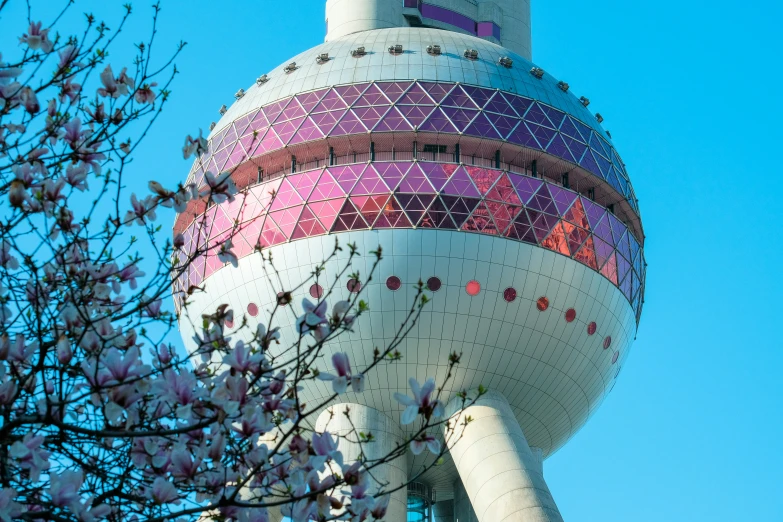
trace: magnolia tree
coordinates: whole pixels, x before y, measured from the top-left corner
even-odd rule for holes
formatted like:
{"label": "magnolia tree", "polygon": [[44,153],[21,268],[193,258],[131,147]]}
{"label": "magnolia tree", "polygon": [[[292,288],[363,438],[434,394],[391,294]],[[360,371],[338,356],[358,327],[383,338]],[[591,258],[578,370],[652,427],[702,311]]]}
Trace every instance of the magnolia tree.
{"label": "magnolia tree", "polygon": [[[177,72],[174,62],[184,43],[162,61],[151,58],[160,7],[155,5],[149,39],[135,46],[135,59],[126,67],[110,62],[109,56],[132,10],[127,5],[114,30],[87,14],[83,32],[69,37],[56,31],[60,15],[46,22],[31,20],[19,32],[19,45],[0,55],[0,478],[0,520],[216,520],[265,521],[280,511],[295,521],[339,519],[357,521],[383,519],[390,493],[407,485],[379,483],[372,471],[409,452],[434,452],[434,462],[448,450],[449,436],[444,439],[443,383],[411,381],[412,397],[396,396],[405,407],[402,422],[411,426],[409,439],[382,458],[345,461],[339,449],[343,441],[361,445],[374,443],[372,433],[314,433],[315,417],[349,388],[360,394],[377,366],[401,360],[397,347],[415,325],[427,299],[421,284],[396,337],[383,347],[369,346],[371,365],[356,369],[344,353],[325,358],[325,348],[339,336],[348,336],[370,307],[358,293],[349,301],[330,302],[331,289],[317,302],[291,303],[293,293],[321,277],[328,258],[297,288],[280,288],[278,303],[256,330],[237,317],[247,343],[225,336],[224,327],[236,318],[226,305],[206,316],[190,317],[189,301],[201,288],[188,288],[172,297],[172,283],[208,248],[206,239],[188,256],[182,251],[184,240],[156,222],[156,212],[182,211],[194,200],[218,204],[239,196],[229,173],[207,173],[205,186],[165,186],[151,180],[147,194],[130,194],[124,186],[131,158],[170,98],[169,87]],[[294,341],[283,346],[277,325],[281,307],[290,304],[300,314]],[[304,386],[316,379],[331,381],[333,395],[319,404],[306,404],[299,398]],[[197,324],[193,351],[164,342],[176,334],[177,321]],[[336,245],[332,258],[344,247],[348,257],[338,278],[359,277],[350,266],[359,253],[354,247]],[[201,136],[185,139],[184,158],[203,154],[207,142]],[[217,254],[223,262],[238,265],[227,238]],[[262,256],[271,281],[277,274],[270,255],[259,248],[253,255]],[[175,297],[179,300],[176,314],[163,305]],[[200,234],[207,238],[209,224],[203,219]],[[451,369],[460,361],[455,353],[448,362]],[[381,249],[370,253],[377,267]],[[0,0],[0,21],[7,3]]]}

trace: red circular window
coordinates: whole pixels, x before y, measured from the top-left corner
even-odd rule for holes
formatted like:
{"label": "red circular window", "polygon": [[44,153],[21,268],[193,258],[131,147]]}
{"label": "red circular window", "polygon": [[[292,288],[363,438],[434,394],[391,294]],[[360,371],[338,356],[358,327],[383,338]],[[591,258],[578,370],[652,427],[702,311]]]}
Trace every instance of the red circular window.
{"label": "red circular window", "polygon": [[544,311],[548,309],[549,305],[549,301],[547,297],[543,296],[542,296],[537,299],[536,305],[539,311]]}
{"label": "red circular window", "polygon": [[617,361],[619,357],[619,352],[615,352],[612,358],[612,364],[615,364]]}
{"label": "red circular window", "polygon": [[597,329],[597,325],[596,322],[590,322],[587,327],[587,334],[591,336],[595,334]]}
{"label": "red circular window", "polygon": [[612,340],[611,336],[607,336],[604,340],[603,344],[603,348],[606,349],[607,349],[611,346]]}
{"label": "red circular window", "polygon": [[566,322],[570,323],[574,321],[576,318],[576,313],[575,309],[571,308],[569,308],[565,313],[565,318]]}
{"label": "red circular window", "polygon": [[359,293],[362,287],[361,283],[357,280],[352,278],[348,281],[347,285],[347,289],[352,293]]}
{"label": "red circular window", "polygon": [[474,280],[471,281],[466,284],[466,292],[471,296],[475,296],[479,294],[481,290],[481,286],[479,282]]}
{"label": "red circular window", "polygon": [[503,294],[504,300],[510,303],[514,301],[515,300],[517,296],[517,292],[514,288],[510,287],[505,289]]}
{"label": "red circular window", "polygon": [[400,289],[401,285],[401,280],[396,276],[390,276],[386,281],[386,285],[389,290],[395,291]]}
{"label": "red circular window", "polygon": [[290,304],[293,297],[289,294],[284,292],[278,292],[277,295],[277,301],[279,306],[286,306]]}
{"label": "red circular window", "polygon": [[322,287],[321,286],[317,284],[313,284],[309,289],[309,293],[312,297],[316,299],[320,299],[324,295],[324,291]]}
{"label": "red circular window", "polygon": [[258,306],[254,303],[249,303],[247,307],[247,311],[252,317],[256,317],[258,313]]}
{"label": "red circular window", "polygon": [[430,277],[427,281],[427,287],[430,291],[434,292],[439,291],[442,285],[441,280],[437,277]]}

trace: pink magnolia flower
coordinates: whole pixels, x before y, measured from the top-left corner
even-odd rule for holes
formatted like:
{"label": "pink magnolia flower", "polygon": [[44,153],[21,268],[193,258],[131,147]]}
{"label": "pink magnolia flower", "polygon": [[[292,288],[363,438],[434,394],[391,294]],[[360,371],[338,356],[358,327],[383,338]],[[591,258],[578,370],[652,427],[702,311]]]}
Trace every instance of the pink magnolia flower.
{"label": "pink magnolia flower", "polygon": [[306,333],[317,328],[320,325],[327,323],[326,312],[327,308],[327,304],[325,300],[317,304],[314,304],[309,300],[305,298],[302,302],[302,307],[305,313],[305,314],[297,319],[297,328],[300,333]]}
{"label": "pink magnolia flower", "polygon": [[152,88],[158,85],[154,82],[150,84],[145,84],[135,92],[134,97],[135,101],[142,104],[150,104],[154,102],[156,98],[156,96],[152,89]]}
{"label": "pink magnolia flower", "polygon": [[422,434],[421,436],[415,439],[410,442],[410,447],[413,454],[418,455],[422,453],[425,448],[429,448],[430,452],[437,455],[441,449],[441,445],[440,441],[431,435],[427,434]]}
{"label": "pink magnolia flower", "polygon": [[51,475],[50,480],[50,493],[53,504],[58,507],[64,507],[69,506],[75,503],[80,503],[79,489],[80,489],[84,479],[82,472],[69,471],[65,471],[59,475]]}
{"label": "pink magnolia flower", "polygon": [[410,378],[409,383],[414,395],[413,398],[396,392],[394,396],[397,401],[406,407],[402,414],[401,421],[404,426],[413,422],[420,413],[428,420],[433,416],[437,418],[444,416],[444,406],[442,402],[437,400],[433,400],[431,396],[435,389],[435,383],[434,379],[430,378],[425,382],[424,386],[420,386],[418,382],[415,378]]}
{"label": "pink magnolia flower", "polygon": [[375,503],[373,507],[370,511],[370,513],[375,520],[379,520],[383,519],[386,515],[390,499],[390,495],[383,495],[380,499],[376,499]]}
{"label": "pink magnolia flower", "polygon": [[72,66],[81,67],[82,64],[73,63],[78,54],[78,50],[75,45],[69,44],[64,47],[58,52],[59,58],[58,68],[61,70],[70,68]]}
{"label": "pink magnolia flower", "polygon": [[58,340],[56,347],[57,357],[61,364],[66,365],[71,361],[73,354],[70,343],[68,339],[65,335],[61,335]]}
{"label": "pink magnolia flower", "polygon": [[125,219],[125,224],[131,227],[134,223],[144,227],[147,220],[151,221],[155,221],[156,217],[156,213],[154,207],[155,203],[151,195],[140,201],[137,198],[135,194],[132,194],[131,199],[131,203],[133,210],[127,212]]}
{"label": "pink magnolia flower", "polygon": [[50,466],[49,459],[50,453],[40,448],[44,441],[44,436],[35,436],[31,433],[27,433],[22,441],[16,441],[10,448],[9,455],[13,458],[19,461],[21,468],[29,470],[31,479],[35,482],[39,480],[41,471],[48,470]]}
{"label": "pink magnolia flower", "polygon": [[[71,103],[75,103],[79,99],[82,87],[81,84],[74,83],[71,78],[69,78],[60,85],[60,93],[59,97],[61,102],[65,102],[66,99],[69,99]],[[97,121],[104,121],[102,120],[96,120]]]}
{"label": "pink magnolia flower", "polygon": [[41,107],[36,94],[34,90],[28,86],[23,88],[20,94],[20,98],[21,102],[25,109],[29,114],[34,115],[41,111]]}
{"label": "pink magnolia flower", "polygon": [[183,155],[184,159],[189,159],[194,153],[200,155],[208,150],[208,142],[202,135],[202,131],[200,130],[197,138],[192,138],[189,134],[185,140],[185,144],[183,148]]}
{"label": "pink magnolia flower", "polygon": [[233,202],[237,189],[230,172],[225,172],[217,176],[214,175],[210,172],[205,172],[205,178],[206,186],[201,189],[200,194],[203,197],[210,197],[216,204],[220,204],[226,201]]}
{"label": "pink magnolia flower", "polygon": [[19,268],[19,263],[17,258],[10,253],[11,249],[11,243],[4,240],[0,244],[0,265],[10,270],[15,270]]}
{"label": "pink magnolia flower", "polygon": [[40,49],[47,53],[51,52],[54,44],[48,39],[49,28],[42,29],[42,22],[31,22],[27,32],[20,37],[20,43],[27,44],[31,50],[38,50]]}
{"label": "pink magnolia flower", "polygon": [[154,481],[151,489],[149,490],[148,495],[155,503],[160,505],[173,503],[174,504],[179,504],[180,502],[177,490],[174,484],[162,477],[158,477]]}
{"label": "pink magnolia flower", "polygon": [[70,145],[71,149],[76,150],[85,137],[88,131],[83,131],[81,127],[81,119],[77,117],[72,119],[63,126],[64,132],[61,137],[64,141]]}
{"label": "pink magnolia flower", "polygon": [[129,94],[129,89],[135,89],[135,80],[127,76],[127,68],[123,68],[119,76],[115,78],[111,67],[109,64],[100,75],[100,79],[104,87],[98,89],[98,94],[103,97],[118,98]]}
{"label": "pink magnolia flower", "polygon": [[[130,289],[134,290],[138,287],[137,279],[145,276],[146,274],[138,268],[137,264],[133,263],[125,266],[118,274],[117,276],[120,282],[129,282]],[[115,292],[119,292],[119,290],[115,288]]]}
{"label": "pink magnolia flower", "polygon": [[80,162],[78,163],[68,165],[66,169],[65,179],[68,184],[75,189],[83,192],[88,189],[87,176],[88,171],[87,166],[85,163]]}
{"label": "pink magnolia flower", "polygon": [[0,492],[0,521],[5,522],[11,522],[21,516],[24,511],[23,510],[21,505],[14,501],[18,494],[14,489],[8,488],[3,488]]}
{"label": "pink magnolia flower", "polygon": [[238,268],[238,258],[231,250],[233,247],[232,240],[229,238],[222,243],[219,251],[217,255],[218,259],[221,263],[230,263],[234,268]]}
{"label": "pink magnolia flower", "polygon": [[345,392],[349,383],[351,384],[353,393],[361,393],[364,389],[365,383],[363,374],[352,375],[349,360],[346,353],[335,353],[332,357],[332,362],[338,375],[326,373],[320,373],[318,377],[322,380],[327,381],[332,381],[334,393],[340,394]]}

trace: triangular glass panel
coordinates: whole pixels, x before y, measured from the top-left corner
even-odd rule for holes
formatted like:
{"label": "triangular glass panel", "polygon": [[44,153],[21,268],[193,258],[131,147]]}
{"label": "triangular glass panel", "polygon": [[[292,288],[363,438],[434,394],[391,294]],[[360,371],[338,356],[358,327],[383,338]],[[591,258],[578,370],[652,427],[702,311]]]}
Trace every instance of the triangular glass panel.
{"label": "triangular glass panel", "polygon": [[559,217],[539,212],[531,209],[527,209],[527,213],[531,224],[533,227],[536,238],[539,243],[543,241],[548,236],[555,225],[559,223]]}
{"label": "triangular glass panel", "polygon": [[257,113],[260,109],[257,109],[246,114],[238,119],[234,122],[234,126],[238,136],[243,136],[248,127],[255,117]]}
{"label": "triangular glass panel", "polygon": [[472,99],[475,104],[480,108],[483,108],[490,99],[495,95],[497,91],[473,86],[463,85],[462,88]]}
{"label": "triangular glass panel", "polygon": [[604,241],[597,236],[592,235],[596,258],[598,267],[602,267],[609,259],[614,253],[614,248],[608,243]]}
{"label": "triangular glass panel", "polygon": [[479,199],[469,198],[465,198],[443,195],[441,198],[452,217],[457,228],[461,228],[464,223],[480,201]]}
{"label": "triangular glass panel", "polygon": [[503,139],[504,136],[501,136],[483,112],[480,112],[466,129],[464,133],[473,136],[478,136],[490,139]]}
{"label": "triangular glass panel", "polygon": [[[435,107],[429,106],[397,106],[398,109],[413,127],[420,127],[435,109]],[[450,130],[449,132],[454,132]]]}
{"label": "triangular glass panel", "polygon": [[328,232],[326,228],[320,222],[310,208],[306,206],[303,210],[296,227],[292,235],[292,239],[300,239],[302,238],[325,234]]}
{"label": "triangular glass panel", "polygon": [[544,185],[530,200],[527,205],[531,209],[554,215],[559,215],[555,204],[550,194],[549,187],[548,185]]}
{"label": "triangular glass panel", "polygon": [[590,142],[591,136],[593,132],[591,128],[575,118],[569,118],[579,132],[582,138],[581,141],[587,144],[591,143]]}
{"label": "triangular glass panel", "polygon": [[436,197],[430,206],[430,207],[424,214],[418,226],[422,228],[429,228],[452,229],[456,228],[453,221],[448,212],[445,205],[440,197]]}
{"label": "triangular glass panel", "polygon": [[592,152],[589,149],[583,156],[579,164],[586,170],[591,173],[603,179],[604,175],[601,173],[600,169],[594,159]]}
{"label": "triangular glass panel", "polygon": [[347,109],[348,105],[340,97],[334,89],[332,89],[325,95],[312,112],[317,114],[318,113]]}
{"label": "triangular glass panel", "polygon": [[282,182],[282,178],[278,178],[269,182],[255,186],[251,189],[251,193],[255,196],[261,209],[265,211],[270,207],[274,197],[276,194]]}
{"label": "triangular glass panel", "polygon": [[426,131],[452,133],[457,133],[457,130],[445,114],[442,109],[436,108],[425,122],[419,126],[419,130]]}
{"label": "triangular glass panel", "polygon": [[407,216],[406,216],[399,203],[394,197],[391,197],[383,208],[374,225],[373,228],[410,228],[412,225]]}
{"label": "triangular glass panel", "polygon": [[434,195],[408,194],[396,194],[396,198],[408,216],[412,223],[418,223],[424,213],[432,202],[435,197]]}
{"label": "triangular glass panel", "polygon": [[436,104],[420,85],[414,83],[411,87],[396,103],[400,105],[430,105],[434,106]]}
{"label": "triangular glass panel", "polygon": [[214,154],[213,159],[215,163],[216,167],[215,172],[222,172],[224,166],[229,157],[230,149],[228,148],[224,148]]}
{"label": "triangular glass panel", "polygon": [[625,233],[627,229],[624,223],[617,218],[614,214],[608,213],[609,220],[613,234],[614,242],[615,245],[619,245],[620,241]]}
{"label": "triangular glass panel", "polygon": [[579,163],[582,157],[587,149],[587,146],[567,136],[561,135],[563,139],[570,151],[576,163]]}
{"label": "triangular glass panel", "polygon": [[418,165],[424,172],[432,185],[436,191],[440,192],[459,166],[454,164],[448,164],[432,162],[419,162]]}
{"label": "triangular glass panel", "polygon": [[554,125],[552,123],[546,115],[539,104],[535,102],[530,108],[527,112],[524,118],[528,123],[532,123],[544,126],[549,128],[554,129]]}
{"label": "triangular glass panel", "polygon": [[628,241],[629,232],[626,232],[622,237],[618,243],[617,241],[617,249],[626,259],[630,261],[632,257],[630,249],[629,239]]}
{"label": "triangular glass panel", "polygon": [[485,198],[519,206],[521,202],[508,175],[504,173],[486,195]]}
{"label": "triangular glass panel", "polygon": [[351,191],[351,195],[364,195],[386,193],[390,191],[375,169],[371,168],[367,168]]}
{"label": "triangular glass panel", "polygon": [[346,194],[350,194],[351,190],[366,168],[366,164],[355,164],[353,165],[335,166],[327,168],[328,170]]}
{"label": "triangular glass panel", "polygon": [[508,174],[508,175],[518,194],[521,204],[528,205],[533,196],[540,188],[544,183],[540,179],[511,173]]}
{"label": "triangular glass panel", "polygon": [[303,203],[304,201],[291,183],[289,179],[285,178],[276,194],[271,206],[270,211],[277,211],[285,208]]}
{"label": "triangular glass panel", "polygon": [[380,162],[382,163],[374,162],[370,168],[374,168],[380,175],[390,190],[395,191],[410,165],[410,163]]}
{"label": "triangular glass panel", "polygon": [[312,115],[311,118],[324,136],[328,135],[345,112],[341,111],[334,111],[332,112],[326,112]]}
{"label": "triangular glass panel", "polygon": [[575,162],[575,161],[564,141],[561,135],[558,132],[553,138],[547,148],[547,152],[551,154],[564,159],[571,162]]}
{"label": "triangular glass panel", "polygon": [[554,108],[546,105],[541,105],[542,109],[552,123],[555,129],[559,129],[561,124],[565,117],[565,113]]}
{"label": "triangular glass panel", "polygon": [[278,123],[304,117],[306,115],[306,111],[304,110],[296,99],[293,99],[288,105],[280,114],[277,119],[275,123]]}
{"label": "triangular glass panel", "polygon": [[364,133],[368,130],[362,123],[353,111],[348,111],[345,115],[329,134],[331,136],[337,136],[355,134]]}
{"label": "triangular glass panel", "polygon": [[593,229],[597,225],[599,221],[607,210],[589,199],[583,196],[580,198],[587,216],[587,220],[589,224],[588,228]]}
{"label": "triangular glass panel", "polygon": [[[271,219],[266,219],[260,232],[260,233],[257,237],[257,244],[263,247],[270,247],[274,245],[282,243],[286,241],[286,237],[279,229],[276,223]],[[248,242],[252,241],[253,229],[249,229],[242,233]]]}
{"label": "triangular glass panel", "polygon": [[511,224],[506,232],[506,237],[528,243],[537,244],[537,240],[532,226],[530,222],[527,214],[523,209]]}
{"label": "triangular glass panel", "polygon": [[516,218],[522,207],[513,205],[492,201],[485,201],[484,203],[489,211],[496,226],[498,234],[504,235],[511,222]]}
{"label": "triangular glass panel", "polygon": [[511,105],[508,102],[501,92],[498,91],[487,103],[484,108],[484,110],[489,112],[516,118],[518,115]]}
{"label": "triangular glass panel", "polygon": [[429,182],[426,176],[417,163],[414,164],[398,186],[395,192],[412,193],[433,193],[436,191]]}
{"label": "triangular glass panel", "polygon": [[592,237],[588,237],[579,250],[574,256],[574,259],[594,270],[598,270],[596,255],[593,239]]}
{"label": "triangular glass panel", "polygon": [[623,194],[622,188],[617,177],[615,169],[611,168],[608,173],[606,178],[607,180],[614,190],[621,194]]}
{"label": "triangular glass panel", "polygon": [[596,225],[592,227],[594,234],[614,247],[615,243],[611,231],[611,227],[608,216],[608,211],[599,221]]}
{"label": "triangular glass panel", "polygon": [[525,123],[523,122],[518,125],[508,137],[507,140],[512,143],[535,149],[541,149],[541,146]]}
{"label": "triangular glass panel", "polygon": [[498,231],[495,224],[485,203],[481,202],[476,208],[470,217],[465,221],[461,227],[461,230],[471,232],[475,232],[492,235],[497,235]]}
{"label": "triangular glass panel", "polygon": [[541,126],[530,123],[527,123],[528,127],[541,145],[542,149],[546,149],[550,142],[552,138],[556,135],[556,131],[550,129],[546,127]]}
{"label": "triangular glass panel", "polygon": [[472,100],[464,91],[461,86],[457,85],[445,99],[441,102],[441,106],[475,109],[479,108]]}
{"label": "triangular glass panel", "polygon": [[533,104],[534,100],[524,97],[509,94],[505,93],[504,96],[508,100],[510,104],[521,118],[524,118],[530,108]]}
{"label": "triangular glass panel", "polygon": [[558,186],[550,184],[548,187],[555,203],[559,215],[564,215],[578,197],[576,193]]}
{"label": "triangular glass panel", "polygon": [[563,122],[560,127],[560,131],[565,135],[574,139],[578,140],[583,141],[583,138],[577,129],[573,122],[571,118],[565,118]]}
{"label": "triangular glass panel", "polygon": [[447,96],[455,86],[451,84],[438,83],[420,82],[419,84],[430,96],[436,103],[441,103],[446,96]]}
{"label": "triangular glass panel", "polygon": [[589,234],[586,230],[576,226],[568,222],[564,221],[562,223],[569,249],[573,253],[577,252],[582,245],[589,236]]}
{"label": "triangular glass panel", "polygon": [[287,177],[292,186],[294,187],[303,200],[308,200],[322,173],[322,169],[318,169],[298,174],[290,175]]}
{"label": "triangular glass panel", "polygon": [[287,144],[296,132],[304,120],[304,118],[299,118],[281,123],[276,123],[273,127],[278,136],[283,143],[283,144]]}
{"label": "triangular glass panel", "polygon": [[290,145],[324,138],[324,135],[312,118],[307,117],[297,131],[293,138],[289,142]]}
{"label": "triangular glass panel", "polygon": [[548,236],[541,242],[541,246],[548,249],[570,257],[571,255],[563,229],[559,222],[552,230]]}
{"label": "triangular glass panel", "polygon": [[350,200],[358,210],[364,220],[368,225],[372,226],[381,211],[385,206],[390,196],[389,194],[382,194],[384,195],[361,196],[351,196]]}
{"label": "triangular glass panel", "polygon": [[332,228],[332,232],[336,232],[367,228],[368,226],[361,216],[359,212],[349,200],[346,200]]}
{"label": "triangular glass panel", "polygon": [[639,272],[641,271],[637,263],[640,259],[639,253],[641,249],[639,244],[633,235],[629,232],[628,236],[631,250],[631,255],[634,260],[635,269]]}
{"label": "triangular glass panel", "polygon": [[269,123],[263,111],[259,109],[252,118],[248,126],[242,134],[243,135],[251,134],[255,131],[268,128]]}
{"label": "triangular glass panel", "polygon": [[327,171],[325,171],[314,188],[309,198],[310,201],[317,201],[336,198],[345,195],[345,191],[340,186],[331,174]]}
{"label": "triangular glass panel", "polygon": [[376,84],[384,93],[391,103],[396,103],[407,89],[411,86],[411,82],[381,82]]}
{"label": "triangular glass panel", "polygon": [[601,175],[603,178],[608,180],[609,174],[611,170],[611,165],[609,161],[599,154],[593,154],[593,155],[600,168]]}
{"label": "triangular glass panel", "polygon": [[272,212],[268,215],[275,221],[278,226],[280,231],[288,238],[291,236],[304,206],[305,205],[298,205],[298,206],[287,208],[276,212]]}
{"label": "triangular glass panel", "polygon": [[615,285],[618,285],[617,262],[616,257],[613,252],[600,270],[601,274],[608,279]]}
{"label": "triangular glass panel", "polygon": [[395,107],[391,108],[372,131],[377,132],[409,131],[412,130],[412,126],[408,122],[399,110]]}
{"label": "triangular glass panel", "polygon": [[472,197],[480,197],[481,194],[473,183],[470,176],[464,167],[459,167],[444,186],[442,190],[444,194]]}
{"label": "triangular glass panel", "polygon": [[[625,279],[621,281],[620,288],[627,299],[630,301],[632,296],[631,293],[632,278],[632,274],[629,273]],[[620,275],[620,267],[621,263],[618,255],[618,279]]]}
{"label": "triangular glass panel", "polygon": [[271,104],[266,106],[262,109],[267,119],[271,123],[275,123],[279,116],[287,106],[292,99],[288,98]]}
{"label": "triangular glass panel", "polygon": [[497,130],[501,138],[503,139],[507,138],[519,123],[519,119],[515,117],[501,115],[497,114],[487,113],[485,112],[486,116]]}
{"label": "triangular glass panel", "polygon": [[319,90],[310,92],[297,95],[296,98],[307,113],[309,113],[313,111],[328,90],[329,89],[321,89]]}
{"label": "triangular glass panel", "polygon": [[617,264],[618,270],[618,281],[624,281],[624,280],[629,272],[631,267],[629,262],[621,255],[616,255]]}
{"label": "triangular glass panel", "polygon": [[327,230],[331,229],[344,203],[344,198],[315,202],[310,202],[307,206],[323,225]]}
{"label": "triangular glass panel", "polygon": [[476,110],[447,107],[442,109],[454,125],[458,132],[464,132],[473,119],[481,113]]}
{"label": "triangular glass panel", "polygon": [[636,274],[632,273],[631,295],[636,296],[641,286],[640,281]]}
{"label": "triangular glass panel", "polygon": [[388,111],[390,106],[375,106],[377,107],[357,108],[353,109],[353,110],[368,130],[372,130]]}
{"label": "triangular glass panel", "polygon": [[335,89],[340,96],[344,101],[350,105],[352,105],[359,99],[362,94],[367,88],[369,84],[353,84],[336,87]]}
{"label": "triangular glass panel", "polygon": [[589,145],[598,152],[607,158],[611,157],[611,148],[608,143],[595,132],[592,132],[591,139]]}
{"label": "triangular glass panel", "polygon": [[586,229],[590,229],[590,227],[585,211],[580,198],[579,197],[566,213],[563,214],[564,218],[568,221],[578,226]]}
{"label": "triangular glass panel", "polygon": [[498,170],[481,168],[479,167],[467,166],[465,169],[472,179],[479,190],[481,195],[485,195],[500,177],[504,173]]}
{"label": "triangular glass panel", "polygon": [[361,107],[371,107],[379,105],[388,105],[392,103],[384,94],[380,88],[375,84],[371,84],[357,100],[353,105],[354,108]]}

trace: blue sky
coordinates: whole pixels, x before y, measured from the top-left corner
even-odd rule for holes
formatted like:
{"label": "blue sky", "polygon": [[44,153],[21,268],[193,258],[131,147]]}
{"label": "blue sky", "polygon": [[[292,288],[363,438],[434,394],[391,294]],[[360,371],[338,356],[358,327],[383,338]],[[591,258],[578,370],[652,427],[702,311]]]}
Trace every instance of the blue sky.
{"label": "blue sky", "polygon": [[[533,0],[534,62],[592,100],[591,108],[601,112],[631,175],[640,202],[647,237],[646,252],[649,265],[646,302],[637,341],[615,389],[586,427],[544,465],[547,480],[567,522],[715,522],[743,520],[783,521],[783,454],[779,441],[783,428],[783,408],[780,376],[783,364],[780,263],[776,227],[782,209],[772,181],[778,176],[773,155],[781,145],[780,59],[783,49],[778,38],[783,9],[778,1],[660,0],[656,2]],[[158,52],[171,49],[179,38],[190,42],[181,59],[172,102],[133,164],[133,184],[141,188],[151,176],[172,185],[185,176],[189,166],[180,156],[183,136],[218,119],[217,108],[233,101],[233,93],[252,84],[256,77],[324,39],[323,1],[164,0]],[[119,14],[122,1],[78,1],[76,12],[91,10],[111,20]],[[21,33],[24,28],[13,22],[24,2],[16,0],[0,23],[0,43],[8,47],[8,33]],[[139,40],[148,24],[148,2],[138,2],[126,44]],[[43,18],[55,0],[37,0],[34,18]]]}

